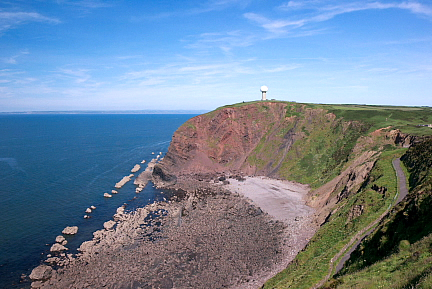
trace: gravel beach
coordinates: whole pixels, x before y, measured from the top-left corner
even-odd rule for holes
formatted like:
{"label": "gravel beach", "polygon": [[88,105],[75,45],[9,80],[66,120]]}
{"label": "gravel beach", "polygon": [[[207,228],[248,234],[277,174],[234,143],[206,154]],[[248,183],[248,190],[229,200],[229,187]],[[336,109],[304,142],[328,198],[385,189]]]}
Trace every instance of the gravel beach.
{"label": "gravel beach", "polygon": [[306,187],[298,184],[257,177],[259,178],[247,178],[243,181],[229,180],[230,184],[219,185],[186,193],[182,192],[172,201],[152,204],[127,214],[120,208],[114,218],[115,224],[111,221],[103,230],[95,231],[93,240],[82,243],[78,256],[61,258],[51,264],[56,269],[49,280],[33,282],[32,287],[49,288],[258,288],[268,279],[286,267],[295,256],[305,245],[314,232],[310,220],[312,209],[304,205],[302,198],[307,191]]}

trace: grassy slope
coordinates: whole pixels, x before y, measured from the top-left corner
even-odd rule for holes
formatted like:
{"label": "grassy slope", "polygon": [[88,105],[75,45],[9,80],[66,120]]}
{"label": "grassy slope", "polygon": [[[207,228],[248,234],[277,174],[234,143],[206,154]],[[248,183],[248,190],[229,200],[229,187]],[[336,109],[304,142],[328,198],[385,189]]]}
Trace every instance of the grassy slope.
{"label": "grassy slope", "polygon": [[377,231],[367,239],[353,255],[348,265],[335,280],[329,283],[334,288],[414,288],[432,288],[432,222],[432,213],[430,209],[432,205],[432,140],[428,140],[411,149],[402,157],[409,173],[410,194],[382,223]]}
{"label": "grassy slope", "polygon": [[[272,164],[272,169],[277,164],[274,160],[284,158],[278,173],[279,177],[311,185],[312,188],[316,188],[324,184],[338,175],[352,158],[351,151],[360,136],[365,135],[380,128],[391,127],[413,135],[426,135],[432,133],[432,129],[427,127],[418,127],[419,124],[432,124],[432,109],[427,107],[391,107],[375,106],[341,105],[305,104],[289,102],[278,102],[286,104],[286,115],[288,119],[280,126],[271,128],[248,159],[250,164],[262,169]],[[292,133],[298,135],[303,134],[303,140],[295,142],[286,155],[279,149],[283,144],[286,133]],[[264,108],[266,102],[255,101],[254,102],[234,104],[226,107],[238,107],[253,104],[262,104]],[[336,119],[330,119],[328,113],[336,114]]]}
{"label": "grassy slope", "polygon": [[[341,118],[336,119],[324,109],[317,109],[305,104],[286,103],[286,120],[270,128],[248,159],[249,163],[256,166],[260,170],[277,170],[277,175],[282,178],[309,184],[315,189],[337,176],[349,159],[351,150],[355,146],[357,139],[369,129],[369,125],[356,122],[348,122]],[[289,150],[283,149],[292,137],[297,139]]]}
{"label": "grassy slope", "polygon": [[[395,107],[344,105],[331,105],[287,103],[287,118],[295,117],[300,121],[295,125],[291,122],[286,122],[284,127],[278,128],[281,137],[291,129],[302,132],[307,136],[305,141],[296,142],[285,157],[280,170],[280,175],[285,178],[311,184],[313,188],[322,185],[340,172],[349,162],[349,153],[360,136],[381,128],[391,126],[399,129],[403,132],[415,135],[428,135],[432,133],[432,129],[425,127],[417,127],[417,125],[432,123],[432,108],[416,107]],[[349,240],[356,233],[377,218],[393,201],[393,197],[396,193],[397,180],[391,162],[394,157],[402,155],[405,150],[388,147],[387,152],[383,153],[373,169],[368,183],[364,185],[360,192],[339,204],[338,211],[318,231],[305,250],[301,252],[291,266],[267,282],[264,288],[310,288],[327,274],[329,261]],[[261,143],[249,159],[252,164],[263,166],[273,157],[272,152],[280,143],[263,138]],[[306,121],[305,113],[309,109],[323,109],[326,113],[319,115],[315,122]],[[346,221],[351,211],[356,204],[364,205],[364,211],[362,215],[350,221]],[[344,130],[344,121],[356,121],[363,124],[350,130]],[[324,116],[328,112],[335,114],[339,122],[328,123]],[[388,190],[385,196],[371,189],[374,184],[380,187],[385,186]],[[251,103],[242,103],[229,106],[234,107],[246,105]],[[276,158],[282,157],[279,153]]]}
{"label": "grassy slope", "polygon": [[[391,161],[396,156],[400,156],[404,151],[404,149],[383,153],[371,173],[371,179],[367,186],[358,193],[339,204],[339,209],[337,213],[332,215],[329,221],[322,226],[311,240],[306,248],[296,258],[293,264],[270,280],[266,283],[264,288],[311,288],[323,278],[327,273],[330,260],[356,233],[380,216],[393,201],[396,193],[397,182],[395,174],[387,174],[386,172],[392,171],[392,166]],[[351,209],[356,205],[364,205],[364,213],[360,216],[348,222]],[[378,186],[384,186],[389,188],[385,196],[371,189],[374,184]]]}

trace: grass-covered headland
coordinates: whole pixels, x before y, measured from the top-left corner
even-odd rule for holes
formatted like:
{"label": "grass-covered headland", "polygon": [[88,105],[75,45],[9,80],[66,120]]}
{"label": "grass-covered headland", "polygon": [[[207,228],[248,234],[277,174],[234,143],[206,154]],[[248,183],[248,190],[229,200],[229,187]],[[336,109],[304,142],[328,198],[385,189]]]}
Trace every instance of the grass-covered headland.
{"label": "grass-covered headland", "polygon": [[[270,112],[269,103],[283,103],[285,111],[285,121],[267,123],[266,133],[247,159],[249,164],[268,174],[312,185],[310,203],[319,207],[319,198],[328,193],[325,213],[327,217],[307,246],[286,269],[267,282],[262,288],[313,288],[328,274],[331,262],[337,264],[339,260],[331,261],[358,232],[370,227],[374,231],[360,244],[339,274],[332,270],[329,280],[320,288],[409,288],[414,285],[424,288],[432,288],[432,221],[432,210],[427,210],[432,204],[432,174],[430,170],[432,163],[432,140],[427,140],[432,133],[432,129],[426,125],[432,124],[432,109],[428,107],[409,107],[346,105],[305,104],[290,102],[269,101],[263,102],[241,103],[222,108],[241,108],[247,106],[258,106],[263,121],[270,117],[265,114]],[[398,190],[398,182],[392,162],[395,158],[401,158],[403,167],[409,180],[410,194],[395,207]],[[410,139],[411,148],[407,148],[407,142],[400,141],[401,136]],[[287,140],[292,137],[287,150]]]}
{"label": "grass-covered headland", "polygon": [[[429,178],[431,148],[426,144],[432,133],[432,107],[413,107],[311,104],[270,100],[247,102],[224,106],[206,114],[191,119],[176,132],[163,165],[165,170],[172,174],[185,173],[185,168],[199,167],[203,177],[216,171],[265,176],[308,184],[311,189],[307,197],[307,204],[317,209],[314,218],[318,230],[308,244],[288,267],[264,284],[264,288],[334,288],[338,287],[355,288],[403,288],[417,283],[426,284],[429,274],[429,249],[425,250],[428,236],[432,229],[427,210],[431,193]],[[402,158],[402,166],[409,180],[410,194],[398,204],[399,184],[393,162],[397,158]],[[341,271],[337,272],[346,252],[356,249]],[[356,245],[370,232],[361,244]],[[398,274],[403,277],[394,278]]]}

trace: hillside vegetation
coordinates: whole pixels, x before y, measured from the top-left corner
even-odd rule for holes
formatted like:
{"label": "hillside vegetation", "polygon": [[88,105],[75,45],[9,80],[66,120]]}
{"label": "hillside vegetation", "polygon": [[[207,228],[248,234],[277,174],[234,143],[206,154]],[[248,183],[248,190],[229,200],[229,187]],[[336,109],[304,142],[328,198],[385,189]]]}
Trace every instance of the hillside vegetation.
{"label": "hillside vegetation", "polygon": [[338,284],[337,288],[351,288],[355,284],[362,287],[374,287],[379,285],[388,288],[432,288],[432,213],[430,209],[432,205],[432,138],[413,146],[402,158],[409,173],[410,194],[382,222],[376,232],[367,238],[353,254],[347,265],[334,282]]}
{"label": "hillside vegetation", "polygon": [[[381,284],[403,288],[416,282],[429,283],[429,249],[425,249],[430,243],[432,228],[426,221],[429,217],[426,209],[430,201],[430,161],[431,149],[425,142],[432,133],[432,129],[424,125],[432,124],[432,109],[428,107],[408,107],[308,104],[277,101],[256,101],[225,106],[209,113],[192,118],[176,131],[164,161],[155,167],[155,178],[166,184],[178,182],[182,175],[189,179],[199,171],[198,181],[214,181],[222,174],[261,175],[294,181],[310,185],[311,189],[306,202],[316,209],[315,221],[319,228],[307,246],[288,267],[266,283],[263,288],[313,288],[329,274],[333,277],[324,284],[324,288],[334,288],[342,286],[349,288],[374,288]],[[335,272],[329,272],[331,261],[359,232],[369,228],[376,229],[362,244],[339,274],[334,276]],[[393,209],[398,192],[398,184],[392,161],[401,157],[410,175],[410,195]],[[405,283],[397,281],[390,276],[398,273],[411,274]],[[392,279],[395,283],[372,283],[375,277],[379,280]],[[409,269],[416,262],[424,265],[417,265],[417,271]]]}
{"label": "hillside vegetation", "polygon": [[[432,141],[421,142],[425,136],[431,134],[430,128],[416,126],[431,122],[430,108],[421,108],[319,105],[311,105],[311,107],[328,108],[330,112],[346,121],[357,121],[367,128],[358,132],[352,130],[348,135],[348,142],[352,139],[356,146],[363,146],[367,138],[373,139],[373,144],[362,148],[376,150],[380,154],[367,176],[362,181],[357,191],[353,191],[344,199],[333,206],[332,211],[308,245],[296,258],[288,268],[267,282],[263,288],[312,288],[328,274],[330,261],[355,234],[379,217],[387,208],[393,204],[397,193],[397,179],[391,163],[394,158],[401,157],[409,173],[410,195],[394,209],[382,222],[376,232],[368,237],[352,255],[349,261],[341,272],[324,284],[323,288],[410,288],[415,285],[421,288],[432,288],[431,267],[432,255],[432,226],[430,221],[432,214],[429,209],[431,205],[431,189]],[[381,128],[396,129],[415,137],[410,140],[421,141],[407,151],[396,143],[391,144],[387,140],[388,134],[382,138],[373,137]],[[348,154],[350,159],[355,159],[358,152],[351,146]],[[315,192],[323,191],[324,186],[315,190]],[[359,138],[351,137],[355,133]],[[315,138],[309,142],[316,142]],[[293,168],[298,170],[299,166]]]}

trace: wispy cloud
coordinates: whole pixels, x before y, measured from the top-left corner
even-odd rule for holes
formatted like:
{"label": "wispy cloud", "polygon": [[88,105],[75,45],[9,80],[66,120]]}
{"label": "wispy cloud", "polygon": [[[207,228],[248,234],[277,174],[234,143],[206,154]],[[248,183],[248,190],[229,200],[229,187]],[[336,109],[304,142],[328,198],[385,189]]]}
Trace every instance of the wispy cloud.
{"label": "wispy cloud", "polygon": [[62,4],[66,4],[80,7],[85,8],[93,9],[111,7],[115,5],[111,2],[113,1],[92,0],[80,0],[76,1],[72,0],[58,0],[57,3]]}
{"label": "wispy cloud", "polygon": [[[138,16],[131,16],[131,22],[150,21],[159,20],[168,18],[173,17],[189,17],[195,15],[216,11],[220,11],[234,7],[238,7],[242,9],[246,8],[252,0],[210,0],[206,1],[202,1],[198,7],[179,9],[171,11],[166,11],[158,13],[147,14]],[[173,6],[176,7],[183,7],[181,6]]]}
{"label": "wispy cloud", "polygon": [[22,56],[25,55],[29,54],[30,53],[26,50],[24,50],[12,56],[8,57],[6,57],[2,58],[3,62],[9,64],[17,64],[17,59]]}
{"label": "wispy cloud", "polygon": [[117,59],[120,60],[124,60],[139,59],[144,57],[141,55],[124,55],[122,56],[118,56]]}
{"label": "wispy cloud", "polygon": [[60,69],[59,71],[63,77],[71,78],[75,81],[74,82],[79,84],[82,83],[86,82],[91,79],[91,77],[88,73],[88,70],[86,69]]}
{"label": "wispy cloud", "polygon": [[[285,19],[271,19],[256,13],[245,13],[243,17],[256,23],[270,33],[277,36],[286,35],[290,33],[299,32],[298,28],[304,27],[308,24],[327,21],[339,15],[366,10],[403,9],[419,16],[432,18],[432,7],[421,3],[412,1],[399,3],[367,2],[350,2],[339,4],[340,2],[333,2],[338,4],[328,4],[329,1],[311,1],[290,1],[279,6],[278,9],[287,12],[291,12],[296,11],[297,15],[295,19],[293,17]],[[299,10],[303,10],[305,13],[299,13]]]}
{"label": "wispy cloud", "polygon": [[51,24],[58,24],[62,22],[59,19],[45,16],[36,12],[10,12],[0,11],[0,32],[13,28],[17,25],[32,22],[43,22]]}
{"label": "wispy cloud", "polygon": [[272,20],[258,14],[254,13],[245,13],[244,16],[247,19],[257,23],[265,29],[271,33],[280,34],[285,32],[287,27],[291,28],[291,29],[300,27],[304,25],[308,22],[307,19],[293,20]]}
{"label": "wispy cloud", "polygon": [[235,77],[240,75],[257,73],[256,70],[244,65],[240,62],[226,62],[224,63],[206,63],[202,64],[190,63],[178,63],[167,65],[154,69],[150,69],[125,73],[121,78],[121,80],[129,84],[151,85],[155,84],[172,83],[182,84],[186,83],[193,84],[208,82],[218,81],[221,79]]}
{"label": "wispy cloud", "polygon": [[282,65],[270,68],[263,69],[264,72],[269,73],[274,73],[286,71],[293,70],[301,67],[303,65],[296,64],[292,64],[294,65]]}
{"label": "wispy cloud", "polygon": [[186,45],[186,48],[201,49],[217,48],[225,53],[230,53],[231,50],[236,47],[246,47],[252,45],[256,41],[256,37],[252,34],[248,33],[238,30],[234,31],[219,33],[203,33],[197,36],[194,42],[190,44]]}
{"label": "wispy cloud", "polygon": [[210,1],[203,2],[202,7],[190,10],[190,12],[195,14],[209,12],[218,10],[222,10],[235,6],[239,6],[237,7],[243,8],[247,7],[251,1],[252,0],[208,0]]}

